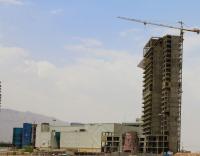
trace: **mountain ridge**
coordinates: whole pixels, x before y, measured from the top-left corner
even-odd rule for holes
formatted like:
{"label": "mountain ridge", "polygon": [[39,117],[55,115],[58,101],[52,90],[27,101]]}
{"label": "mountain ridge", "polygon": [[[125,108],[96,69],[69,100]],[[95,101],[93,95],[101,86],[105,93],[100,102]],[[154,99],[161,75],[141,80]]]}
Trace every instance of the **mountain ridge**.
{"label": "mountain ridge", "polygon": [[51,117],[35,113],[28,111],[24,112],[10,109],[1,109],[0,116],[0,142],[7,142],[11,143],[12,142],[12,138],[13,128],[16,127],[22,127],[25,122],[31,123],[35,123],[37,124],[45,122],[53,124],[62,125],[67,125],[70,123],[66,122],[65,122],[55,118],[56,117]]}

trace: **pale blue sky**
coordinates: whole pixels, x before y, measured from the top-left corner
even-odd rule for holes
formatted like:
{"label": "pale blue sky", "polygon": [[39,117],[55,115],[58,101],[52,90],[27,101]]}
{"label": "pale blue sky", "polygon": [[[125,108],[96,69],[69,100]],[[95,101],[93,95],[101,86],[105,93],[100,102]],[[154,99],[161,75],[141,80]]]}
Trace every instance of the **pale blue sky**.
{"label": "pale blue sky", "polygon": [[[128,0],[124,1],[120,0],[82,0],[84,1],[76,0],[57,0],[59,1],[51,0],[22,0],[23,5],[11,5],[5,4],[0,6],[0,20],[1,24],[0,28],[1,36],[0,40],[3,45],[19,46],[28,49],[33,57],[38,58],[47,59],[59,64],[57,61],[60,57],[66,57],[67,55],[63,48],[65,44],[71,42],[71,37],[77,36],[83,38],[94,38],[102,41],[106,47],[110,48],[127,49],[133,52],[138,52],[131,49],[137,48],[137,44],[133,43],[131,39],[120,38],[119,32],[129,29],[141,29],[145,26],[138,24],[119,20],[119,19],[114,18],[118,16],[124,16],[150,20],[152,21],[175,25],[178,20],[184,20],[185,23],[192,26],[196,26],[200,25],[200,21],[198,21],[199,9],[199,1],[170,0],[166,1],[154,0]],[[150,35],[149,30],[145,30],[144,34],[147,39]]]}
{"label": "pale blue sky", "polygon": [[[56,117],[62,120],[76,122],[120,122],[125,121],[134,122],[136,117],[140,117],[142,110],[142,70],[137,67],[138,62],[142,59],[142,51],[144,44],[148,41],[151,36],[161,36],[168,33],[177,35],[177,31],[155,27],[146,26],[136,23],[121,20],[116,18],[118,16],[123,16],[146,20],[165,24],[176,25],[178,20],[183,20],[187,26],[196,27],[200,27],[200,21],[198,16],[200,15],[200,1],[196,0],[169,0],[165,1],[157,0],[0,0],[0,78],[2,82],[2,102],[3,108],[10,108],[22,111],[30,111],[50,116]],[[200,36],[187,32],[185,36],[184,47],[183,84],[183,102],[182,141],[185,148],[199,151],[200,147],[199,140],[200,125],[195,123],[199,123],[200,98],[199,94],[200,90],[200,57],[199,53],[200,45]]]}

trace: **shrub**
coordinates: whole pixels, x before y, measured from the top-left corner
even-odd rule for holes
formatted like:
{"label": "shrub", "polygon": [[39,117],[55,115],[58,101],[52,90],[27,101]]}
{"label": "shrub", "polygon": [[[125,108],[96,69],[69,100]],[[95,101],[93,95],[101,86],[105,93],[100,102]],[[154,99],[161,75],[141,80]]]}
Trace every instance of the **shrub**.
{"label": "shrub", "polygon": [[33,147],[31,146],[25,146],[24,148],[24,152],[27,152],[32,153],[33,151]]}

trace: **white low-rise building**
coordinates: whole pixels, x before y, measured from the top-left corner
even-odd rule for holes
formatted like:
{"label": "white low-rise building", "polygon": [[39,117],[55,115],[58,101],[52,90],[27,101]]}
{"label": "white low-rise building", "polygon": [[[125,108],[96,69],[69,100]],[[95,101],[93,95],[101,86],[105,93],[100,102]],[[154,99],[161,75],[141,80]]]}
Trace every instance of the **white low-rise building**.
{"label": "white low-rise building", "polygon": [[35,143],[36,148],[58,148],[71,150],[81,152],[101,152],[102,148],[105,148],[106,150],[117,151],[121,151],[122,143],[122,134],[132,131],[133,132],[140,132],[141,126],[140,128],[140,123],[132,124],[107,123],[85,124],[73,124],[65,126],[61,126],[49,125],[48,123],[44,123],[42,124],[37,126],[36,133],[36,145]]}

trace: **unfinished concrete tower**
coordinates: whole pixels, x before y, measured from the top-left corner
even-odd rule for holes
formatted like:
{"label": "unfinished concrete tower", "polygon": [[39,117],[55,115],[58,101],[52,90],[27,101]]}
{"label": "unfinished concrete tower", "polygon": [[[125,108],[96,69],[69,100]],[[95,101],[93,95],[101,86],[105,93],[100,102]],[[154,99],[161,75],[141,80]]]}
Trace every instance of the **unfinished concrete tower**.
{"label": "unfinished concrete tower", "polygon": [[175,36],[167,35],[161,38],[151,38],[147,44],[145,45],[143,55],[144,57],[139,66],[144,69],[143,78],[144,78],[143,83],[143,134],[144,134],[143,138],[140,138],[140,151],[150,153],[160,153],[164,151],[170,151],[175,152],[179,151],[180,145],[180,134],[181,112],[182,74],[182,40],[180,36]]}

